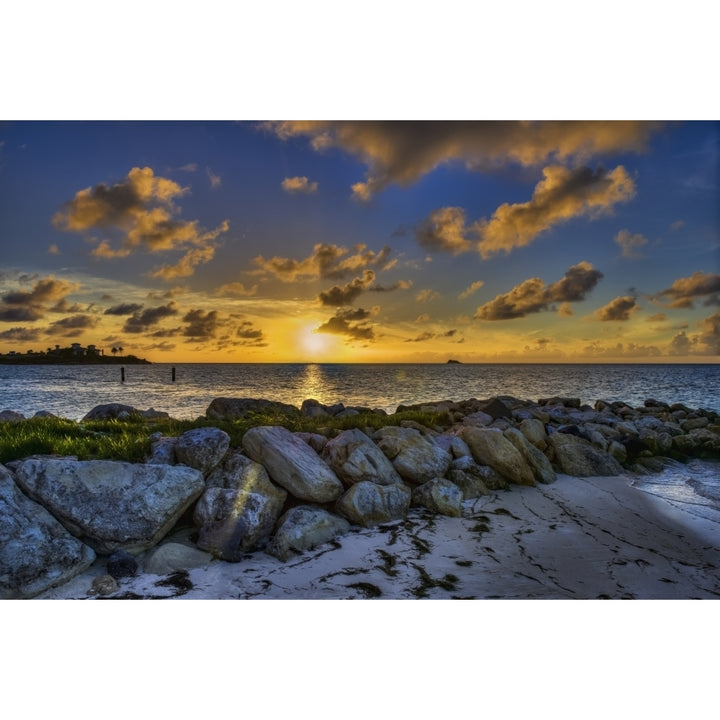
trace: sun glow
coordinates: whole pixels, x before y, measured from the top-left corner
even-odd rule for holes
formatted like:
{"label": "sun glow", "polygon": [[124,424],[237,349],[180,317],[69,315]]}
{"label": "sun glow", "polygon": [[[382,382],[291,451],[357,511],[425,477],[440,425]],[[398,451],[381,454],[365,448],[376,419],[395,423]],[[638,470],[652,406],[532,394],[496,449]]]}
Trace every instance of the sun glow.
{"label": "sun glow", "polygon": [[303,326],[299,334],[299,346],[303,353],[314,360],[323,360],[331,349],[333,344],[333,338],[325,334],[314,332],[317,326],[317,322],[309,325]]}

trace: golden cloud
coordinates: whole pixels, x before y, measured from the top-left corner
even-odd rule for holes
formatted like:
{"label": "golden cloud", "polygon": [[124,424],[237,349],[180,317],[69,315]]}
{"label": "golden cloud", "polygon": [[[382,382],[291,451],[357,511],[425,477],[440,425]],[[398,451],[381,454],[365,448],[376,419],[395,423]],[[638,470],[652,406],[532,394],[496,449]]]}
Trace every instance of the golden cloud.
{"label": "golden cloud", "polygon": [[216,238],[230,228],[227,220],[212,231],[203,231],[196,221],[184,221],[175,218],[178,211],[173,201],[189,191],[168,178],[156,176],[151,168],[133,167],[123,181],[110,186],[103,183],[80,191],[53,218],[54,226],[65,230],[81,232],[96,228],[114,232],[120,236],[120,246],[114,247],[108,239],[102,239],[91,253],[96,257],[106,259],[126,257],[139,248],[152,253],[185,249],[185,254],[176,265],[164,265],[152,276],[167,279],[190,276],[198,264],[208,262],[214,255]]}
{"label": "golden cloud", "polygon": [[604,322],[617,321],[621,322],[628,321],[633,313],[637,311],[639,307],[635,298],[631,296],[622,296],[614,299],[608,304],[596,311],[596,318]]}
{"label": "golden cloud", "polygon": [[289,193],[298,193],[311,194],[316,192],[318,187],[318,183],[309,181],[307,177],[303,176],[297,176],[290,178],[286,178],[282,181],[281,185],[284,190]]}
{"label": "golden cloud", "polygon": [[720,274],[705,273],[697,271],[689,277],[681,278],[674,281],[671,287],[659,292],[655,299],[667,298],[671,300],[669,307],[674,308],[694,308],[694,302],[700,298],[707,296],[704,306],[716,305],[720,304]]}
{"label": "golden cloud", "polygon": [[467,288],[458,295],[458,299],[465,299],[469,297],[473,294],[485,284],[485,281],[479,280],[474,282]]}
{"label": "golden cloud", "polygon": [[468,170],[491,171],[510,163],[525,166],[537,166],[550,162],[585,162],[595,157],[617,152],[644,152],[652,135],[662,127],[661,123],[637,121],[612,122],[606,121],[578,121],[500,122],[495,121],[443,122],[425,121],[401,122],[292,121],[264,123],[262,127],[283,139],[307,137],[316,152],[338,147],[356,157],[367,166],[366,179],[352,186],[354,197],[365,201],[392,183],[404,186],[411,184],[440,165],[450,162],[462,162]]}
{"label": "golden cloud", "polygon": [[642,258],[642,254],[638,251],[649,242],[642,234],[632,234],[626,229],[621,229],[615,237],[615,242],[620,246],[622,257],[630,259]]}

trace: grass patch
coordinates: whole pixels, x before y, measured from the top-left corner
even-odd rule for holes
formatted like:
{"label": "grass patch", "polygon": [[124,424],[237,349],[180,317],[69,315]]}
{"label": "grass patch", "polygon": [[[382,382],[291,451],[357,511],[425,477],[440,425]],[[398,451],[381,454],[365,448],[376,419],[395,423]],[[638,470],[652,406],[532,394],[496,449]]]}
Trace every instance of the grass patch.
{"label": "grass patch", "polygon": [[202,427],[216,427],[229,434],[231,447],[240,447],[244,435],[250,428],[265,425],[285,427],[292,432],[309,432],[333,435],[341,431],[354,428],[375,430],[390,425],[398,425],[404,420],[410,420],[431,427],[447,421],[447,414],[416,411],[406,411],[392,415],[365,413],[342,418],[324,417],[309,418],[297,414],[251,413],[245,418],[233,421],[211,420],[204,418],[193,420],[160,419],[148,421],[138,415],[122,420],[91,421],[78,423],[71,420],[47,417],[0,423],[0,464],[34,455],[73,455],[82,460],[93,459],[111,459],[142,463],[150,451],[149,435],[158,431],[167,436],[178,436],[190,429]]}

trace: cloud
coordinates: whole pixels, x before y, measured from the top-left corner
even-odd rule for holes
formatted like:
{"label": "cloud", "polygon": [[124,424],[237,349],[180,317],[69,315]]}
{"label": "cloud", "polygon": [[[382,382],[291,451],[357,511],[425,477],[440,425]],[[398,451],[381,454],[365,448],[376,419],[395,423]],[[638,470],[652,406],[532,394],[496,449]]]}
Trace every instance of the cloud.
{"label": "cloud", "polygon": [[403,289],[406,290],[412,288],[414,284],[412,280],[400,280],[390,285],[386,286],[378,285],[374,285],[367,289],[371,292],[392,292],[399,289]]}
{"label": "cloud", "polygon": [[266,347],[267,343],[262,330],[254,328],[253,323],[249,321],[244,321],[237,327],[235,335],[239,340],[238,344],[246,346],[259,347]]}
{"label": "cloud", "polygon": [[198,164],[196,163],[189,163],[185,165],[178,168],[178,170],[185,172],[196,172],[198,168]]}
{"label": "cloud", "polygon": [[431,318],[429,314],[427,313],[423,313],[417,317],[415,321],[416,323],[420,323],[429,322]]}
{"label": "cloud", "polygon": [[681,331],[674,336],[668,348],[668,354],[673,355],[686,355],[691,354],[694,344],[684,331]]}
{"label": "cloud", "polygon": [[191,339],[188,341],[199,340],[206,340],[214,338],[219,328],[224,324],[221,320],[218,312],[214,310],[207,312],[201,309],[191,309],[183,318],[183,322],[187,324],[183,329],[182,334]]}
{"label": "cloud", "polygon": [[705,354],[716,355],[720,355],[720,312],[716,312],[702,321],[702,332],[699,338],[699,342],[703,345]]}
{"label": "cloud", "polygon": [[585,162],[594,157],[617,152],[643,152],[653,134],[663,125],[659,123],[643,122],[568,121],[516,122],[477,121],[463,122],[392,122],[299,121],[264,123],[261,127],[283,139],[307,137],[316,152],[338,147],[359,159],[367,168],[365,179],[352,185],[353,196],[366,201],[392,183],[407,187],[440,165],[450,162],[460,162],[470,171],[494,171],[510,163],[527,167],[536,167],[550,162],[567,163]]}
{"label": "cloud", "polygon": [[611,321],[619,321],[621,322],[628,321],[633,313],[639,309],[636,299],[630,296],[622,296],[614,299],[595,313],[598,320],[606,322]]}
{"label": "cloud", "polygon": [[720,311],[705,318],[699,323],[700,333],[688,336],[684,330],[677,333],[669,344],[668,351],[669,355],[692,355],[713,356],[720,355]]}
{"label": "cloud", "polygon": [[[0,321],[13,322],[26,321],[33,322],[43,317],[47,311],[52,310],[62,312],[77,306],[63,305],[67,295],[81,287],[76,283],[69,283],[62,280],[57,280],[52,276],[48,276],[37,281],[30,291],[20,290],[8,292],[0,297]],[[54,307],[48,309],[48,304],[55,302]],[[23,282],[22,275],[18,281]]]}
{"label": "cloud", "polygon": [[52,323],[47,330],[47,334],[52,335],[58,334],[64,337],[76,337],[82,335],[84,331],[96,327],[98,320],[94,316],[84,315],[77,315],[62,319]]}
{"label": "cloud", "polygon": [[621,229],[615,237],[615,242],[620,246],[622,257],[630,259],[636,259],[644,256],[638,250],[649,242],[642,234],[632,234],[626,229]]}
{"label": "cloud", "polygon": [[364,270],[362,277],[357,277],[342,287],[337,285],[319,294],[318,299],[323,305],[330,306],[339,306],[350,305],[355,299],[372,285],[375,279],[375,273],[371,270]]}
{"label": "cloud", "polygon": [[475,319],[492,321],[514,319],[547,310],[555,303],[566,303],[582,301],[604,275],[587,262],[582,262],[577,265],[570,267],[561,280],[547,286],[540,278],[531,278],[514,287],[510,292],[496,296],[493,300],[479,307],[474,315]]}
{"label": "cloud", "polygon": [[61,254],[58,246],[54,243],[52,243],[48,248],[48,254],[55,255],[59,255]]}
{"label": "cloud", "polygon": [[124,303],[107,308],[103,314],[108,315],[114,315],[118,316],[129,315],[136,313],[142,309],[143,305],[135,303]]}
{"label": "cloud", "polygon": [[296,176],[291,178],[286,178],[281,182],[282,189],[291,194],[299,193],[312,194],[316,192],[318,188],[318,183],[309,181],[307,177],[303,176]]}
{"label": "cloud", "polygon": [[330,318],[316,329],[315,332],[334,334],[348,337],[351,340],[365,340],[372,341],[375,337],[373,328],[365,322],[371,316],[371,312],[362,308],[354,309],[338,310],[335,315]]}
{"label": "cloud", "polygon": [[685,225],[685,221],[681,219],[679,219],[670,224],[670,228],[672,231],[677,230],[681,228]]}
{"label": "cloud", "polygon": [[136,310],[132,314],[126,321],[123,327],[123,331],[127,333],[143,333],[166,317],[174,316],[178,314],[177,303],[171,302],[164,306],[160,306],[143,310]]}
{"label": "cloud", "polygon": [[222,182],[222,178],[218,175],[213,173],[209,167],[206,167],[206,173],[210,182],[212,190],[221,186]]}
{"label": "cloud", "polygon": [[417,293],[415,297],[416,301],[422,303],[431,301],[440,298],[440,294],[436,291],[431,289],[424,289]]}
{"label": "cloud", "polygon": [[155,175],[150,167],[133,167],[125,179],[111,186],[102,183],[80,191],[53,217],[53,224],[63,230],[81,232],[93,229],[115,232],[121,239],[119,246],[114,247],[107,238],[101,240],[91,253],[96,257],[107,259],[126,257],[138,249],[153,253],[178,250],[186,251],[186,255],[174,266],[164,266],[152,276],[167,279],[191,275],[196,265],[213,259],[216,238],[230,228],[227,220],[212,231],[203,231],[196,221],[183,221],[174,217],[178,212],[173,201],[189,191],[171,180]]}
{"label": "cloud", "polygon": [[31,329],[23,327],[15,327],[2,332],[0,332],[0,340],[4,340],[12,342],[37,342],[41,334],[39,329]]}
{"label": "cloud", "polygon": [[521,203],[499,205],[490,220],[483,218],[467,226],[464,209],[455,207],[445,207],[434,211],[416,227],[415,233],[418,243],[427,249],[458,254],[477,249],[483,259],[501,252],[510,253],[513,249],[530,244],[540,233],[550,230],[554,225],[574,218],[586,216],[593,219],[610,212],[617,203],[627,201],[635,195],[635,184],[622,165],[609,172],[601,167],[594,171],[584,166],[570,170],[560,166],[550,166],[543,169],[544,179],[536,185],[531,200]]}
{"label": "cloud", "polygon": [[388,259],[392,251],[387,245],[378,252],[370,250],[363,244],[354,245],[352,255],[347,248],[329,244],[316,244],[311,255],[301,260],[277,257],[266,259],[262,256],[257,256],[252,262],[259,268],[251,273],[257,275],[271,275],[285,282],[293,282],[320,279],[338,280],[346,278],[367,268],[374,267],[381,269],[387,269],[390,263]]}
{"label": "cloud", "polygon": [[458,295],[458,299],[462,300],[468,298],[484,285],[486,281],[480,280],[474,282],[467,288]]}
{"label": "cloud", "polygon": [[[427,331],[422,333],[414,338],[407,339],[403,342],[424,342],[438,338],[452,338],[456,336],[459,330],[455,329],[452,329],[442,333],[435,333]],[[465,340],[462,339],[454,342],[462,342]]]}
{"label": "cloud", "polygon": [[658,313],[647,317],[646,320],[648,322],[665,322],[667,319],[667,315],[664,313]]}
{"label": "cloud", "polygon": [[559,315],[565,317],[569,317],[573,315],[572,307],[569,302],[563,302],[558,307],[557,311]]}
{"label": "cloud", "polygon": [[216,294],[222,296],[231,295],[229,296],[247,297],[256,295],[258,288],[257,284],[247,288],[240,282],[231,282],[221,286],[216,290]]}
{"label": "cloud", "polygon": [[681,278],[674,281],[670,288],[665,289],[656,295],[655,299],[666,298],[671,300],[669,307],[674,308],[693,308],[695,301],[702,297],[707,296],[704,306],[720,305],[720,274],[705,273],[697,271],[689,277]]}

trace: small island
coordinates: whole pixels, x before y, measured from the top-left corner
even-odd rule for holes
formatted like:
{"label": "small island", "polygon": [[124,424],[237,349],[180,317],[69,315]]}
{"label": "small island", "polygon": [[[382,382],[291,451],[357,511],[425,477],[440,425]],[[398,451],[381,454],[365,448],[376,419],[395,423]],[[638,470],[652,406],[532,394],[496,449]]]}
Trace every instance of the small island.
{"label": "small island", "polygon": [[462,364],[461,361],[454,359],[448,359],[446,364]]}
{"label": "small island", "polygon": [[4,354],[0,354],[0,364],[152,364],[147,360],[131,354],[124,356],[122,347],[112,347],[110,355],[106,355],[104,349],[100,348],[93,344],[84,347],[79,343],[72,343],[72,346],[61,348],[58,344],[53,348],[48,348],[44,351],[29,350],[23,353],[14,351]]}

